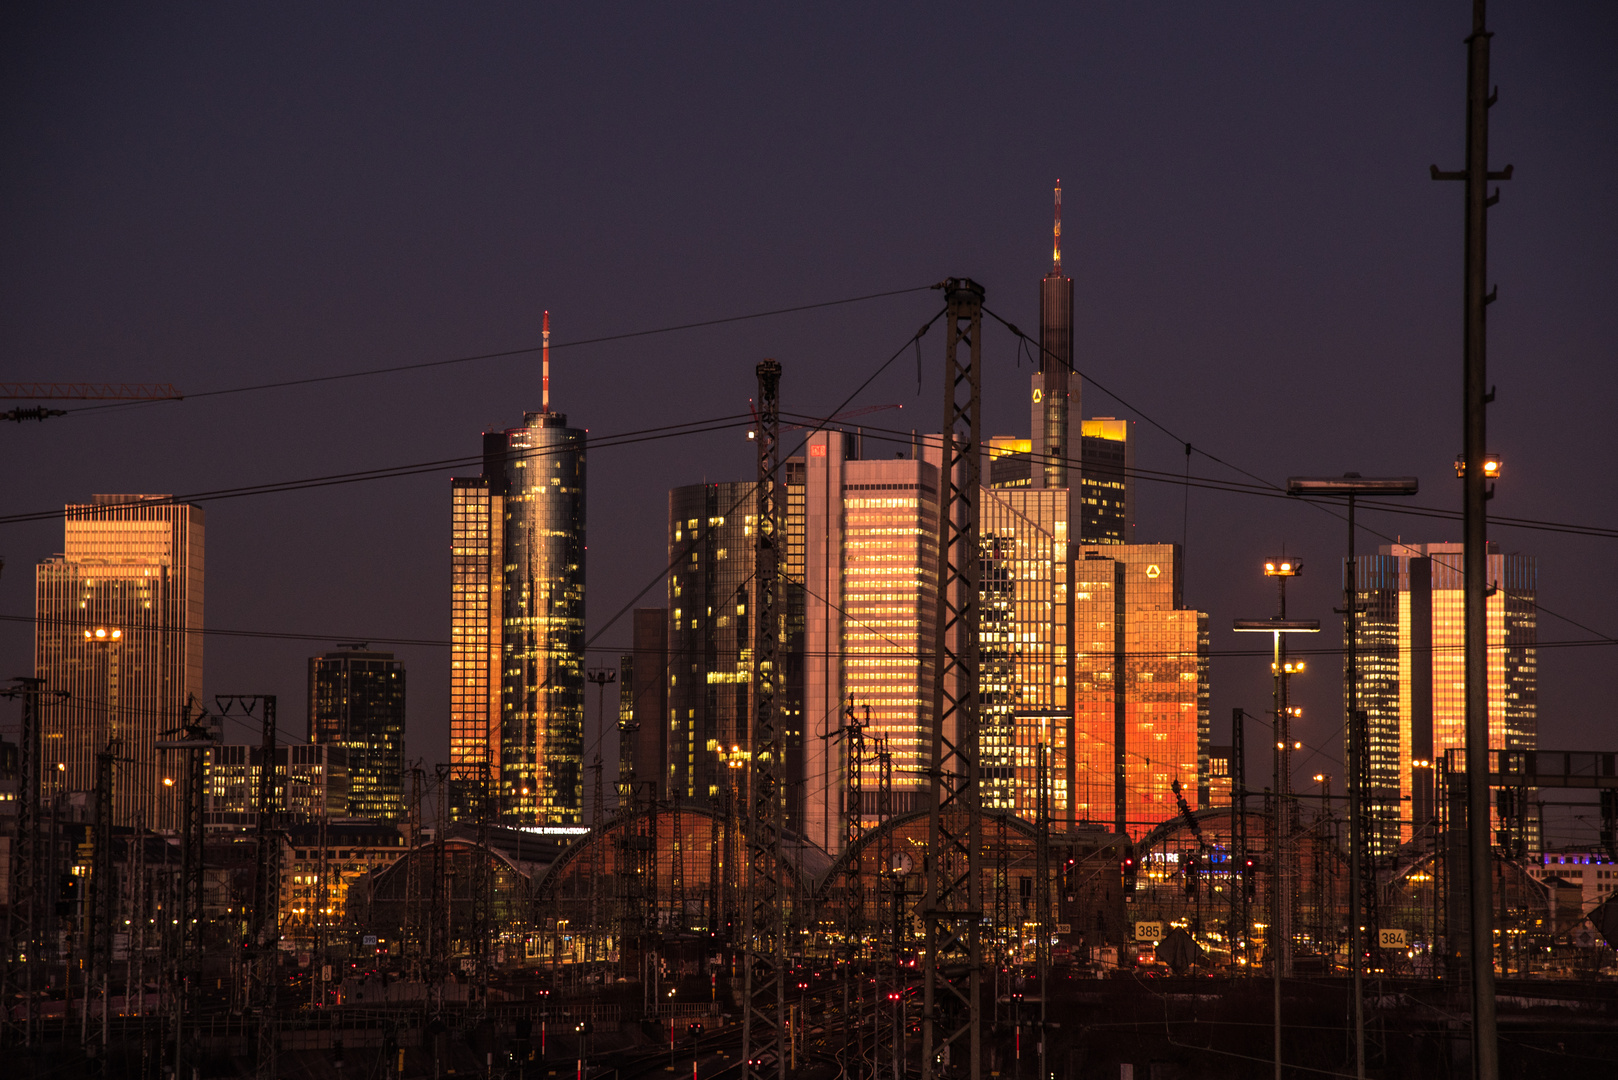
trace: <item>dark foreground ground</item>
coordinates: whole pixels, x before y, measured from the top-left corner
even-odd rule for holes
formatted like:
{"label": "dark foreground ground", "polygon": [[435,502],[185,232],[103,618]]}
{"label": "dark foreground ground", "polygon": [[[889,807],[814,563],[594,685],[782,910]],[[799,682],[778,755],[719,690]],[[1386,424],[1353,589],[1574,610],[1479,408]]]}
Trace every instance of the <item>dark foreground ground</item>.
{"label": "dark foreground ground", "polygon": [[[487,1013],[447,1012],[436,1021],[418,1008],[336,1010],[286,1016],[277,1033],[274,1075],[292,1080],[414,1080],[435,1077],[515,1078],[618,1080],[696,1075],[697,1080],[732,1080],[739,1071],[740,1031],[723,1016],[706,1017],[700,1034],[689,1033],[689,1017],[677,1021],[672,1059],[666,1025],[634,1019],[641,991],[634,987],[614,987],[606,996],[621,998],[620,1019],[603,1019],[581,1036],[574,1021],[553,1019],[565,1002],[553,1004],[546,1024],[538,1007],[503,1004]],[[1049,1080],[1113,1080],[1131,1073],[1138,1080],[1214,1080],[1273,1076],[1273,989],[1268,981],[1122,978],[1057,980],[1050,989],[1043,1046]],[[1499,990],[1501,1076],[1506,1079],[1618,1077],[1618,983],[1502,981]],[[1461,1080],[1470,1076],[1469,1009],[1463,986],[1385,980],[1367,986],[1368,1075],[1379,1080]],[[894,1080],[891,1006],[854,1024],[843,1012],[840,987],[828,984],[811,991],[805,1000],[810,1018],[791,1074],[798,1080],[872,1077],[874,1055],[883,1080]],[[172,1048],[154,1025],[143,1033],[133,1025],[92,1054],[50,1028],[32,1050],[9,1045],[0,1061],[0,1077],[161,1079],[172,1068]],[[1351,1002],[1343,980],[1288,981],[1282,1005],[1284,1073],[1296,1079],[1353,1074]],[[218,1080],[256,1075],[258,1028],[238,1017],[218,1016],[200,1022],[186,1045],[184,1080]],[[985,1076],[1011,1080],[1039,1080],[1038,1001],[1023,1001],[1019,1013],[1003,1001],[986,1037]],[[906,1075],[915,1077],[919,1046],[914,999],[905,1046]],[[526,1018],[530,1039],[519,1037]]]}

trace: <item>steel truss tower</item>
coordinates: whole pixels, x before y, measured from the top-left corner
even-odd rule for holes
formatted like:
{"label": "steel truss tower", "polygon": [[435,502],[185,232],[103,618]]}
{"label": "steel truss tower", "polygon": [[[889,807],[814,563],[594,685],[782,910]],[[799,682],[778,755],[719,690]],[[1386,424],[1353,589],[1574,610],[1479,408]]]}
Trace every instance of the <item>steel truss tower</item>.
{"label": "steel truss tower", "polygon": [[777,726],[779,541],[778,528],[780,363],[768,358],[757,365],[758,393],[758,475],[754,529],[753,678],[753,715],[748,737],[748,804],[744,812],[747,846],[743,1048],[744,1080],[761,1080],[772,1073],[780,1080],[786,1080],[787,1060],[781,1035],[785,1009],[785,942],[782,885],[784,877],[781,854],[783,755]]}
{"label": "steel truss tower", "polygon": [[922,908],[926,943],[923,998],[922,1080],[951,1075],[981,1080],[982,870],[983,855],[978,743],[979,595],[979,510],[981,426],[981,334],[984,288],[969,279],[948,279],[945,283],[947,327],[939,489],[939,557],[929,836],[929,855]]}
{"label": "steel truss tower", "polygon": [[256,802],[257,822],[257,862],[253,906],[247,946],[252,959],[248,1004],[258,1022],[256,1075],[265,1078],[277,1077],[275,1013],[279,978],[280,922],[281,817],[279,811],[283,803],[277,759],[276,695],[231,695],[215,697],[222,715],[228,715],[238,706],[246,719],[260,719],[262,727]]}
{"label": "steel truss tower", "polygon": [[[21,698],[22,707],[16,779],[16,838],[12,848],[8,937],[7,941],[5,995],[8,1006],[3,1017],[9,1029],[14,1018],[21,1020],[21,1033],[7,1032],[6,1044],[32,1045],[34,1032],[33,973],[43,929],[43,909],[40,902],[41,862],[38,839],[39,825],[40,763],[38,702],[45,680],[18,676],[13,687],[0,692],[0,696]],[[19,998],[23,999],[20,1013],[8,1005]]]}

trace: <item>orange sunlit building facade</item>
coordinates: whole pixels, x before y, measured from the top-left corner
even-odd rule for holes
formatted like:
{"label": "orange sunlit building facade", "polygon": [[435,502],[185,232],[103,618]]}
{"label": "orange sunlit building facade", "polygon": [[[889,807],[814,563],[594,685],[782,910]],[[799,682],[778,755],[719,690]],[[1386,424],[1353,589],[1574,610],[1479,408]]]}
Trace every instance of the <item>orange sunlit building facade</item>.
{"label": "orange sunlit building facade", "polygon": [[1170,544],[1077,545],[1072,572],[1074,643],[1074,816],[1077,820],[1112,824],[1116,830],[1138,837],[1179,812],[1172,785],[1178,779],[1193,810],[1206,803],[1209,766],[1208,637],[1207,614],[1182,608],[1179,546]]}

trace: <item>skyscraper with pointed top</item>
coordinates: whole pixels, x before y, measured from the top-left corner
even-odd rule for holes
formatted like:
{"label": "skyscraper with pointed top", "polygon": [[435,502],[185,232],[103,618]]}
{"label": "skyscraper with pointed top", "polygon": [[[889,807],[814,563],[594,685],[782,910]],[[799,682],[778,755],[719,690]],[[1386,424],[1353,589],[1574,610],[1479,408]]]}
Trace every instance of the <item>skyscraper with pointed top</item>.
{"label": "skyscraper with pointed top", "polygon": [[452,479],[452,653],[451,762],[461,813],[477,812],[477,799],[486,791],[488,812],[522,824],[579,825],[582,820],[584,694],[585,430],[569,427],[566,415],[550,410],[549,312],[544,313],[540,412],[525,412],[522,426],[483,435],[483,471],[479,477]]}
{"label": "skyscraper with pointed top", "polygon": [[1055,188],[1052,265],[1040,286],[1040,347],[1037,369],[1031,379],[1031,438],[1030,487],[1037,489],[1067,489],[1076,494],[1079,487],[1080,460],[1081,384],[1073,369],[1073,281],[1062,272],[1062,191],[1059,179]]}

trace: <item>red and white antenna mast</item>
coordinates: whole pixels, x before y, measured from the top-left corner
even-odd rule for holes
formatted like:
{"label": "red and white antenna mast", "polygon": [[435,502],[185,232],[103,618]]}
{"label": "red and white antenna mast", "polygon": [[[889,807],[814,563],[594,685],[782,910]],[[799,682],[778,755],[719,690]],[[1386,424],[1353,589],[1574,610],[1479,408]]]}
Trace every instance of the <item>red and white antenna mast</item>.
{"label": "red and white antenna mast", "polygon": [[540,340],[545,343],[539,355],[545,359],[540,359],[540,389],[539,406],[541,413],[549,413],[550,409],[550,314],[548,310],[545,314],[545,329],[540,331]]}
{"label": "red and white antenna mast", "polygon": [[1053,264],[1052,275],[1060,275],[1062,270],[1061,261],[1061,212],[1062,192],[1060,178],[1055,188]]}

